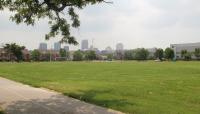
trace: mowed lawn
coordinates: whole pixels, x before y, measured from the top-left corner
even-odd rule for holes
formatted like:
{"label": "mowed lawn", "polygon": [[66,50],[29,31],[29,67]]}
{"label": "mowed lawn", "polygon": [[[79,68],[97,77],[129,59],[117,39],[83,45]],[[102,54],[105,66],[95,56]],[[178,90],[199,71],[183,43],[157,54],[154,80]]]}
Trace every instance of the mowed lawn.
{"label": "mowed lawn", "polygon": [[121,111],[126,113],[137,114],[200,114],[200,62],[163,62],[161,63],[152,61],[148,62],[126,61],[128,62],[54,62],[50,63],[46,62],[40,63],[0,63],[0,76],[34,86],[39,87],[43,87],[55,90],[63,93],[66,95],[91,103]]}

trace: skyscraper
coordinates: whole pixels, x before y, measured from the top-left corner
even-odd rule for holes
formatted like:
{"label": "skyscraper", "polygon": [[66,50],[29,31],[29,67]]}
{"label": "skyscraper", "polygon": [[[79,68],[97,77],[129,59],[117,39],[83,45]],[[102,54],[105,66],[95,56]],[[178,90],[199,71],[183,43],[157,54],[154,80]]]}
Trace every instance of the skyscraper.
{"label": "skyscraper", "polygon": [[39,50],[42,50],[43,51],[47,50],[47,44],[45,43],[40,43],[39,46]]}
{"label": "skyscraper", "polygon": [[61,48],[61,44],[59,42],[55,42],[57,43],[54,43],[54,49],[55,51],[59,51]]}
{"label": "skyscraper", "polygon": [[88,46],[89,48],[88,44],[89,46],[88,40],[82,40],[81,46],[81,50],[88,50]]}
{"label": "skyscraper", "polygon": [[116,50],[119,51],[123,51],[124,49],[124,47],[122,43],[118,43],[116,46]]}

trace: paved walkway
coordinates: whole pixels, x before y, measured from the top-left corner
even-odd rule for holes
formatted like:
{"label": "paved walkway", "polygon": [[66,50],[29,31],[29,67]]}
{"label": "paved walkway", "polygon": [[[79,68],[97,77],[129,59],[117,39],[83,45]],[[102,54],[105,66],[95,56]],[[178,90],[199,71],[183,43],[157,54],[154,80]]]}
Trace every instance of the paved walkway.
{"label": "paved walkway", "polygon": [[3,78],[0,77],[0,105],[7,114],[123,114],[120,112],[104,108],[90,104],[71,98],[70,98],[59,93],[39,88],[30,87],[30,86],[19,83]]}

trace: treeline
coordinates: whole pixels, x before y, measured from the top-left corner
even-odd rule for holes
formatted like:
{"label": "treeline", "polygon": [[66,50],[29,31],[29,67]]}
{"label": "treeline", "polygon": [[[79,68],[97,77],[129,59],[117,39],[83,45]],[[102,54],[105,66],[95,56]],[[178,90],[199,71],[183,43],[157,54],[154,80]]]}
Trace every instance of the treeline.
{"label": "treeline", "polygon": [[[3,49],[5,50],[3,51],[0,50],[0,60],[7,61],[56,61],[65,61],[69,60],[74,61],[84,61],[101,60],[105,60],[109,61],[116,60],[141,60],[139,61],[148,60],[156,60],[160,61],[167,60],[174,60],[176,59],[174,50],[170,48],[167,48],[164,50],[160,48],[154,50],[149,52],[147,49],[143,48],[134,49],[130,50],[126,50],[122,51],[123,50],[113,52],[111,53],[96,53],[98,52],[92,50],[84,51],[78,50],[74,52],[70,52],[63,49],[58,50],[60,51],[49,50],[43,51],[39,50],[35,50],[31,51],[26,50],[24,46],[20,46],[14,43],[12,44],[6,44]],[[180,54],[182,56],[178,59],[187,60],[191,60],[193,56],[197,58],[196,59],[200,60],[200,48],[196,48],[194,52],[189,52],[186,50],[182,50]]]}
{"label": "treeline", "polygon": [[116,51],[113,53],[102,55],[104,54],[96,54],[95,51],[81,51],[79,50],[73,53],[73,59],[74,61],[91,60],[123,60],[150,60],[157,59],[161,60],[165,59],[169,60],[173,60],[174,56],[174,52],[171,48],[167,48],[165,51],[162,49],[156,49],[156,51],[157,52],[153,53],[153,57],[147,49],[143,48],[139,48],[137,49],[121,51]]}

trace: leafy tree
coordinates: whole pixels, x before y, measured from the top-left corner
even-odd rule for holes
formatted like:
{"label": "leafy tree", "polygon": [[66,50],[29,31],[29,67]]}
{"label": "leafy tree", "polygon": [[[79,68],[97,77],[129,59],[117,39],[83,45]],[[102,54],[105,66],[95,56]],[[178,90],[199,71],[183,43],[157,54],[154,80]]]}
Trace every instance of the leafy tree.
{"label": "leafy tree", "polygon": [[162,60],[163,56],[164,58],[164,53],[163,49],[159,48],[161,49],[156,49],[156,52],[154,54],[155,58],[160,59],[158,60]]}
{"label": "leafy tree", "polygon": [[112,61],[113,59],[113,54],[108,54],[107,56],[107,60]]}
{"label": "leafy tree", "polygon": [[[70,27],[78,28],[80,25],[79,16],[75,13],[75,9],[82,9],[88,5],[93,4],[91,5],[104,2],[106,3],[110,3],[103,0],[0,0],[0,10],[8,9],[12,12],[14,12],[14,16],[11,16],[11,20],[17,23],[17,24],[24,23],[28,25],[34,25],[37,20],[42,19],[47,19],[49,20],[50,28],[50,32],[44,36],[47,40],[57,35],[61,34],[62,36],[61,42],[63,42],[71,44],[78,44],[78,43],[75,38],[70,33]],[[67,16],[65,15],[70,16],[70,20],[66,20]]]}
{"label": "leafy tree", "polygon": [[76,61],[82,61],[83,59],[83,53],[79,50],[77,51],[75,51],[73,55],[73,60]]}
{"label": "leafy tree", "polygon": [[173,60],[174,58],[174,51],[170,48],[166,48],[165,51],[165,58],[169,60]]}
{"label": "leafy tree", "polygon": [[40,61],[40,59],[41,53],[37,50],[33,50],[31,53],[31,57],[33,61]]}
{"label": "leafy tree", "polygon": [[182,50],[181,53],[181,57],[185,60],[191,60],[191,53],[190,53],[186,50]]}
{"label": "leafy tree", "polygon": [[200,59],[200,48],[196,48],[194,54],[197,59]]}
{"label": "leafy tree", "polygon": [[86,51],[85,54],[85,59],[88,60],[95,60],[97,58],[96,53],[95,51]]}
{"label": "leafy tree", "polygon": [[134,50],[126,50],[124,55],[124,59],[127,60],[134,60]]}
{"label": "leafy tree", "polygon": [[66,57],[67,55],[67,53],[65,49],[60,49],[59,53],[61,57]]}
{"label": "leafy tree", "polygon": [[135,59],[138,60],[147,60],[149,54],[148,50],[147,50],[143,48],[139,48],[135,50]]}
{"label": "leafy tree", "polygon": [[23,55],[22,50],[26,49],[25,48],[24,46],[20,46],[15,43],[10,43],[12,44],[6,44],[4,47],[4,48],[7,52],[7,54],[8,52],[10,56],[11,54],[15,57],[18,62],[23,60]]}

